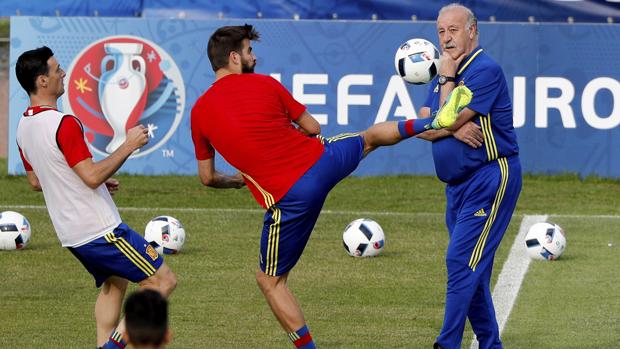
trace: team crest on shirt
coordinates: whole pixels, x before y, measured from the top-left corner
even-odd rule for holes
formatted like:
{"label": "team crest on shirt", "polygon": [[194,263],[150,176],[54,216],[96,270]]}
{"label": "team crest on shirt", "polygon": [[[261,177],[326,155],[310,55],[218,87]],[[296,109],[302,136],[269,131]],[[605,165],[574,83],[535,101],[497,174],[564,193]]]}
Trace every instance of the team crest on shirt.
{"label": "team crest on shirt", "polygon": [[164,144],[173,135],[181,121],[185,104],[185,86],[179,69],[169,54],[156,44],[146,39],[134,36],[110,36],[92,43],[76,56],[67,71],[65,90],[62,100],[65,111],[78,117],[83,124],[86,138],[94,151],[105,156],[116,150],[125,141],[127,129],[141,123],[148,129],[149,143],[130,156],[134,158],[149,154]]}
{"label": "team crest on shirt", "polygon": [[159,256],[159,255],[155,249],[149,244],[148,244],[146,249],[146,253],[150,256],[153,261],[155,261]]}

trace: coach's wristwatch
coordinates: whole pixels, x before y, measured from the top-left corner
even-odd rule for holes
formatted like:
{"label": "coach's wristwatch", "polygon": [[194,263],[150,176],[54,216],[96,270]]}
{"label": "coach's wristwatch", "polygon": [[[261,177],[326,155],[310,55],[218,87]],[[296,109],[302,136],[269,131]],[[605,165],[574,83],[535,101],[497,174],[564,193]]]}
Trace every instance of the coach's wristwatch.
{"label": "coach's wristwatch", "polygon": [[442,75],[440,75],[438,79],[438,83],[439,85],[443,85],[447,83],[448,82],[454,82],[456,81],[455,77],[446,76]]}

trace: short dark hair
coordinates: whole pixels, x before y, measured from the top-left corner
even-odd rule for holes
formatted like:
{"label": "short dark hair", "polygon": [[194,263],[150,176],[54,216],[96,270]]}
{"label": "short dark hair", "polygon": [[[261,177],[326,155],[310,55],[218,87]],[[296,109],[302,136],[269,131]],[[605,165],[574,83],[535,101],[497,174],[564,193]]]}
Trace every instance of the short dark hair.
{"label": "short dark hair", "polygon": [[260,34],[254,29],[252,25],[246,24],[242,26],[226,26],[218,28],[209,39],[207,53],[212,66],[213,71],[216,71],[227,66],[229,54],[233,51],[241,53],[242,47],[242,43],[244,39],[255,40],[259,40]]}
{"label": "short dark hair", "polygon": [[152,345],[159,346],[164,342],[168,325],[168,305],[166,300],[158,291],[148,289],[133,292],[127,299],[124,306],[126,329],[130,342],[135,345]]}
{"label": "short dark hair", "polygon": [[54,55],[51,49],[45,46],[30,50],[21,54],[18,59],[15,67],[17,79],[23,88],[29,95],[36,92],[36,80],[39,75],[47,75],[49,71],[48,60]]}

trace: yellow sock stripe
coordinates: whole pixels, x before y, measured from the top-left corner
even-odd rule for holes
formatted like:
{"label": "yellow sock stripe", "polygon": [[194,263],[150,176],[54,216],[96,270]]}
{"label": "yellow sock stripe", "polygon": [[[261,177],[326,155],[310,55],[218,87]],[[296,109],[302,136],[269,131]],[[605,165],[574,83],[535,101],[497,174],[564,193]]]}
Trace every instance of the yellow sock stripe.
{"label": "yellow sock stripe", "polygon": [[298,334],[296,332],[292,332],[288,334],[289,337],[292,342],[293,340],[293,342],[299,339],[300,338]]}
{"label": "yellow sock stripe", "polygon": [[355,132],[357,133],[345,133],[334,136],[327,139],[329,143],[331,143],[335,141],[348,138],[355,137],[359,135],[359,132]]}
{"label": "yellow sock stripe", "polygon": [[122,336],[119,332],[115,331],[114,332],[111,337],[114,340],[118,342],[120,342],[122,340]]}
{"label": "yellow sock stripe", "polygon": [[508,169],[507,160],[501,157],[498,161],[502,178],[501,181],[500,187],[497,192],[491,209],[491,214],[487,219],[481,235],[478,240],[469,261],[469,266],[474,272],[482,256],[482,253],[484,249],[488,235],[496,217],[498,209],[503,199],[508,179]]}
{"label": "yellow sock stripe", "polygon": [[275,221],[271,224],[269,230],[266,264],[265,273],[268,275],[275,276],[277,269],[277,260],[278,254],[279,236],[281,216],[281,211],[278,207],[273,207],[272,219]]}
{"label": "yellow sock stripe", "polygon": [[461,68],[457,73],[457,75],[460,75],[467,67],[476,57],[478,55],[484,50],[482,49],[480,49],[473,54]]}
{"label": "yellow sock stripe", "polygon": [[145,260],[143,256],[138,253],[133,247],[122,238],[117,238],[113,233],[109,233],[105,235],[106,241],[113,244],[130,260],[141,270],[148,276],[153,275],[157,270]]}
{"label": "yellow sock stripe", "polygon": [[265,204],[268,209],[270,207],[275,203],[272,195],[261,187],[252,177],[244,173],[242,173],[242,175],[253,183],[256,188],[260,191],[264,199]]}

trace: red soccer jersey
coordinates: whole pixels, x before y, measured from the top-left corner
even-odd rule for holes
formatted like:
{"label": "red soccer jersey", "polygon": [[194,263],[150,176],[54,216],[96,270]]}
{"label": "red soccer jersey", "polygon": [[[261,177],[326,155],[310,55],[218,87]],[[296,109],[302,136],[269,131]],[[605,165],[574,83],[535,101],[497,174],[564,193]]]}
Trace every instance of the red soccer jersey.
{"label": "red soccer jersey", "polygon": [[318,139],[304,136],[291,124],[291,120],[296,120],[305,110],[305,106],[296,101],[280,83],[271,77],[257,74],[231,74],[215,82],[197,101],[192,110],[191,119],[192,136],[198,161],[214,157],[214,148],[232,165],[244,174],[245,181],[255,198],[263,207],[268,208],[284,196],[292,186],[323,154],[323,146]]}

